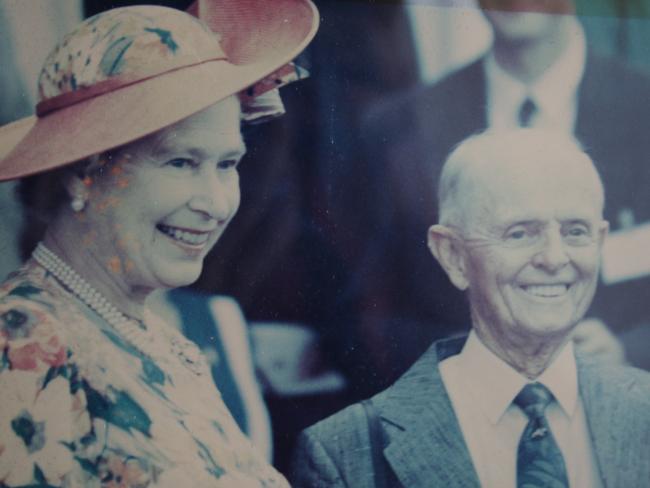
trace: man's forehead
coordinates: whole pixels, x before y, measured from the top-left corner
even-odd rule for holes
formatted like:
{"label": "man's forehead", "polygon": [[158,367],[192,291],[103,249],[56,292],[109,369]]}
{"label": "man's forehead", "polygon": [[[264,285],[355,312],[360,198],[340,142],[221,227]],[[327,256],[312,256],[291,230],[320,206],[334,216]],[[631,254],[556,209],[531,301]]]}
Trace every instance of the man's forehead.
{"label": "man's forehead", "polygon": [[516,165],[511,161],[489,167],[484,165],[471,172],[462,187],[462,201],[468,211],[478,218],[489,217],[500,221],[525,219],[541,219],[600,218],[602,211],[602,194],[597,177],[592,169],[581,165],[569,165],[563,168],[555,163],[535,165],[524,164]]}

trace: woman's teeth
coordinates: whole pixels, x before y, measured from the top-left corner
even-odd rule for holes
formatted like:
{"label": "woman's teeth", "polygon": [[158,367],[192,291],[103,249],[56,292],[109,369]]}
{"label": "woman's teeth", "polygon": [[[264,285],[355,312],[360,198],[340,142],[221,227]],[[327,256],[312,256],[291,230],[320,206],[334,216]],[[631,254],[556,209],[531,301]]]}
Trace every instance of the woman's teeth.
{"label": "woman's teeth", "polygon": [[160,224],[157,227],[161,232],[174,239],[190,245],[200,245],[206,243],[209,237],[210,232],[201,232],[199,233],[191,232]]}

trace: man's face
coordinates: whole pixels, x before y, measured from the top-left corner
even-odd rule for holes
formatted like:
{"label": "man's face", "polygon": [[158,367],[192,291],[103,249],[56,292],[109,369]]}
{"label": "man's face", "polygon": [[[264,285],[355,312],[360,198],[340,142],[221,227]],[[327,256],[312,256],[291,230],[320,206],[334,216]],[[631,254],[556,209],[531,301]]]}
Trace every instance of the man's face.
{"label": "man's face", "polygon": [[601,198],[592,176],[585,168],[566,171],[558,164],[546,166],[542,165],[532,168],[528,165],[510,168],[497,167],[469,180],[471,199],[467,199],[462,242],[463,258],[474,327],[501,343],[503,347],[516,347],[522,344],[538,343],[540,338],[560,337],[567,334],[584,315],[593,297],[597,283],[601,247],[608,225],[601,217]]}
{"label": "man's face", "polygon": [[573,0],[478,0],[486,18],[492,26],[496,39],[514,43],[526,43],[555,38],[558,27],[563,19],[562,14],[574,14]]}

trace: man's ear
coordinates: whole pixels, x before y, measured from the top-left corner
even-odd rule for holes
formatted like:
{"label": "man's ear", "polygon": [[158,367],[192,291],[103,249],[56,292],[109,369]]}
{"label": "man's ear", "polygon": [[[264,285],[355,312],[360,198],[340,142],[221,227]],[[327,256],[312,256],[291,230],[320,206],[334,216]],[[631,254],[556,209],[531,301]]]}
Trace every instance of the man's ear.
{"label": "man's ear", "polygon": [[453,230],[443,225],[437,224],[430,227],[428,231],[428,245],[431,252],[445,271],[451,281],[459,290],[466,290],[469,284],[467,277],[464,250],[461,242]]}
{"label": "man's ear", "polygon": [[597,235],[599,245],[602,246],[605,240],[605,239],[609,232],[609,222],[605,220],[602,220],[599,226],[598,231],[598,237]]}

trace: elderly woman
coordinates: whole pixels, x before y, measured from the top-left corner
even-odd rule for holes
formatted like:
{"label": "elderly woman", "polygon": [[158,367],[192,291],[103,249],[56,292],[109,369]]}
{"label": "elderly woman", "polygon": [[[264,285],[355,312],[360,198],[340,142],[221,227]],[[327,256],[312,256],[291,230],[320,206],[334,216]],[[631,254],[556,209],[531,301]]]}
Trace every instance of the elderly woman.
{"label": "elderly woman", "polygon": [[275,89],[300,75],[290,62],[314,36],[318,14],[309,0],[207,1],[194,4],[192,12],[207,23],[179,10],[150,6],[117,8],[86,20],[60,43],[48,57],[40,75],[37,116],[0,128],[0,180],[22,178],[31,191],[29,215],[39,212],[48,225],[31,258],[0,287],[0,486],[213,487],[286,486],[286,481],[257,454],[238,429],[213,385],[206,363],[197,348],[174,329],[144,316],[144,301],[153,290],[188,285],[199,277],[203,260],[237,211],[240,197],[237,166],[245,151],[239,122],[267,118],[283,111]]}

